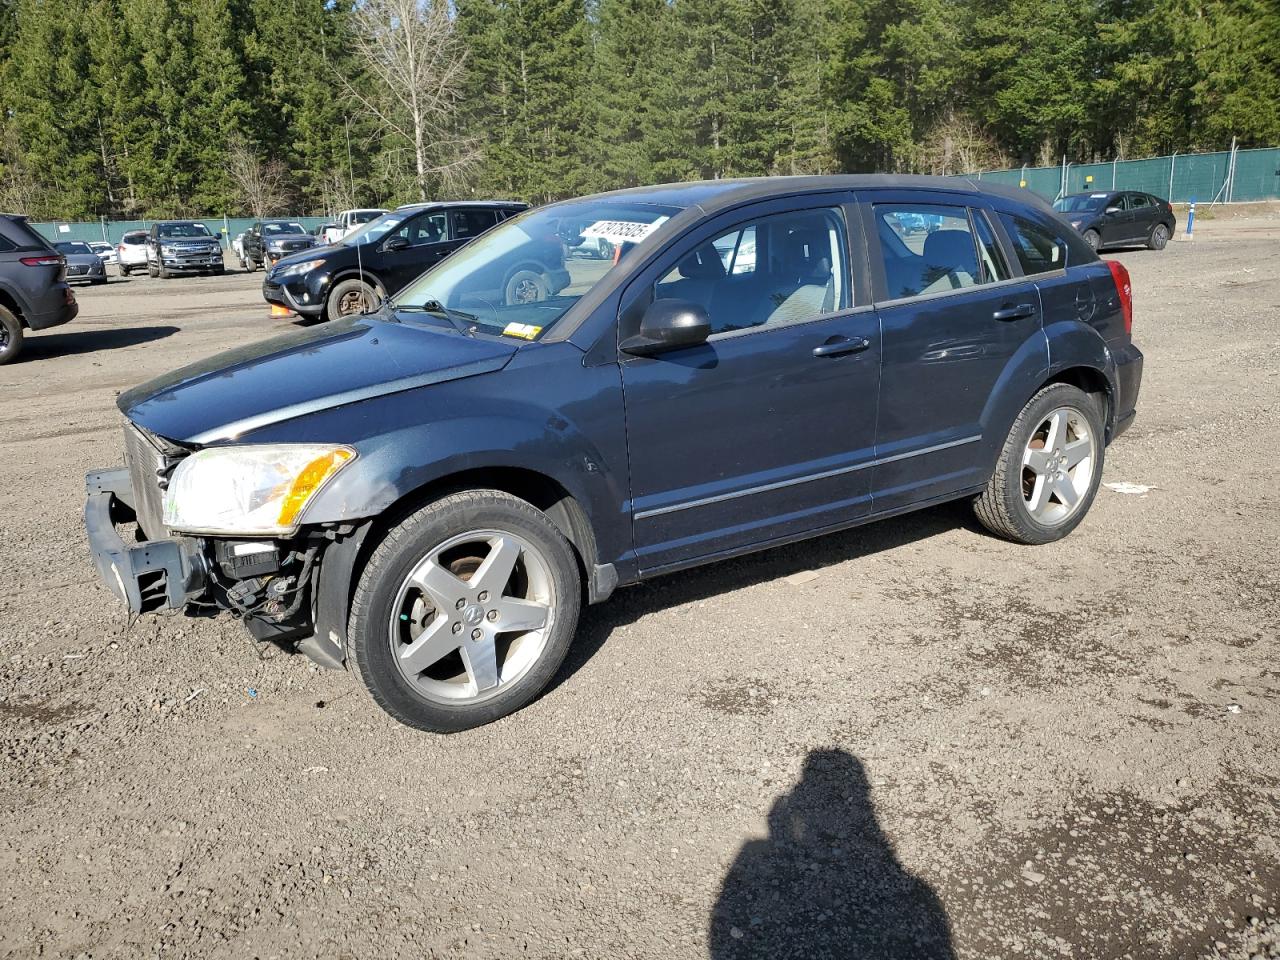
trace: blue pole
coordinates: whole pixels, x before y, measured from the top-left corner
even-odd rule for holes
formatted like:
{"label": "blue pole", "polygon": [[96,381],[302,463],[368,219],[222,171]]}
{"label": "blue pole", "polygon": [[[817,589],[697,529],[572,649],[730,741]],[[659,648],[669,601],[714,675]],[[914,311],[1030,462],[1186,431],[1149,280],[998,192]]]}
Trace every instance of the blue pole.
{"label": "blue pole", "polygon": [[1189,205],[1188,217],[1187,221],[1185,234],[1188,239],[1192,238],[1195,213],[1195,200],[1192,198]]}

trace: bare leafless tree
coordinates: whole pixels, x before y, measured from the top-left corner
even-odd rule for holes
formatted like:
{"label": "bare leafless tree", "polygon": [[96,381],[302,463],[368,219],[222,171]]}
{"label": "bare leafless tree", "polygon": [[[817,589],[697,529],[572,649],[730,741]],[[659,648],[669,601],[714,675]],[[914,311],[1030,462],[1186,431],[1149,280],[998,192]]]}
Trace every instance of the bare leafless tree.
{"label": "bare leafless tree", "polygon": [[456,132],[466,54],[456,35],[454,23],[447,0],[362,0],[352,11],[353,49],[372,82],[368,87],[341,77],[350,94],[386,132],[409,143],[416,192],[425,200],[433,183],[455,184],[478,157],[477,143]]}
{"label": "bare leafless tree", "polygon": [[227,155],[228,173],[238,196],[246,209],[255,217],[262,218],[280,210],[288,203],[290,196],[288,171],[284,163],[276,159],[263,161],[249,144],[241,140],[229,145]]}
{"label": "bare leafless tree", "polygon": [[949,111],[929,132],[916,152],[915,167],[923,172],[939,175],[965,174],[1006,166],[1007,161],[994,138],[983,127],[966,115]]}

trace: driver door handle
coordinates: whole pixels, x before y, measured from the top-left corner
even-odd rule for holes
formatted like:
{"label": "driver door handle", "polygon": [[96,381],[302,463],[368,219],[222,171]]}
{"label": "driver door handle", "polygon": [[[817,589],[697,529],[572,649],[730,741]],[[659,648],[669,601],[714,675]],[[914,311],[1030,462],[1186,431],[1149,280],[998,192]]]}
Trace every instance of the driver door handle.
{"label": "driver door handle", "polygon": [[864,351],[870,347],[870,341],[866,338],[851,338],[840,336],[831,338],[819,346],[814,348],[812,352],[815,357],[836,357]]}
{"label": "driver door handle", "polygon": [[1030,302],[1011,306],[1003,306],[993,312],[993,319],[1000,321],[1009,321],[1029,317],[1035,314],[1035,308]]}

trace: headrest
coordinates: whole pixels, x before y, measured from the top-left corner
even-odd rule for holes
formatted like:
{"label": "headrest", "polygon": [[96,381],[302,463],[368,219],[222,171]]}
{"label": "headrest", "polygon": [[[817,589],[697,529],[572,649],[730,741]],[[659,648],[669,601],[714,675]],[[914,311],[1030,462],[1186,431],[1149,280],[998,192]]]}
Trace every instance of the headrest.
{"label": "headrest", "polygon": [[825,283],[832,270],[829,257],[831,244],[829,233],[822,229],[795,230],[787,237],[786,267],[790,273],[794,273],[798,279],[818,280]]}
{"label": "headrest", "polygon": [[964,271],[976,277],[978,273],[976,253],[972,236],[968,231],[956,229],[945,229],[929,234],[924,244],[923,255],[928,266],[942,269],[949,273],[953,271]]}
{"label": "headrest", "polygon": [[724,265],[714,246],[708,243],[688,255],[679,263],[678,268],[680,275],[687,279],[719,279],[725,275]]}

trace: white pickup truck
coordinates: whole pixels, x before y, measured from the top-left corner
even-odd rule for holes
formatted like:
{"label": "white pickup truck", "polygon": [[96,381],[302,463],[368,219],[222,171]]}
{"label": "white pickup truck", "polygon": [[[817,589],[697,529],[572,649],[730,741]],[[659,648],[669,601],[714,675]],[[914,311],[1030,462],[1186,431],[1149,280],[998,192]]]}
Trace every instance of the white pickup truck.
{"label": "white pickup truck", "polygon": [[333,224],[325,227],[322,233],[323,243],[330,244],[336,243],[348,234],[360,226],[381,216],[389,211],[385,209],[375,208],[364,208],[343,211],[335,219]]}

